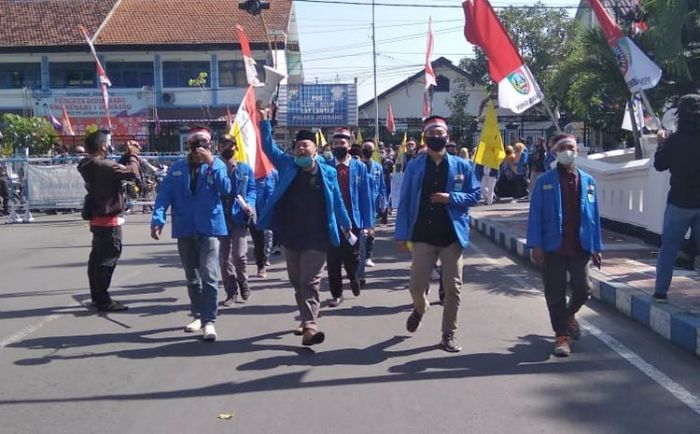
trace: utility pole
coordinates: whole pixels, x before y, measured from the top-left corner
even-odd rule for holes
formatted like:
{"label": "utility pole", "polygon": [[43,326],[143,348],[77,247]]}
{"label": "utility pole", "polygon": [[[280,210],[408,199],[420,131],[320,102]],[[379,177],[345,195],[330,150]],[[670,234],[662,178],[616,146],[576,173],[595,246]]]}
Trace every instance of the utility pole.
{"label": "utility pole", "polygon": [[377,90],[377,76],[376,53],[376,37],[375,14],[375,0],[372,0],[372,34],[373,56],[374,96],[375,114],[375,140],[378,146],[379,138],[379,112]]}

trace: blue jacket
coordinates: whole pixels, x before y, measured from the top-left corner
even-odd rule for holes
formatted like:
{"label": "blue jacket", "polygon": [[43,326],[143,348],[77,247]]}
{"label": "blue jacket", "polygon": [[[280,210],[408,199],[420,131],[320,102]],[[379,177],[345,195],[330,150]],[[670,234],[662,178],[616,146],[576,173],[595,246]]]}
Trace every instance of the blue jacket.
{"label": "blue jacket", "polygon": [[[469,207],[478,203],[481,198],[479,184],[476,179],[472,162],[459,157],[445,154],[448,165],[448,176],[446,188],[450,196],[450,202],[448,208],[448,213],[459,242],[463,248],[467,248],[469,241]],[[419,210],[426,163],[426,154],[415,157],[407,166],[402,185],[399,205],[397,211],[395,237],[397,241],[411,241]]]}
{"label": "blue jacket", "polygon": [[[531,195],[527,235],[527,248],[533,248],[538,247],[547,252],[554,252],[560,249],[562,241],[563,220],[561,191],[559,177],[559,171],[555,169],[548,171],[537,179]],[[580,204],[581,215],[579,235],[582,249],[591,253],[601,252],[603,248],[601,237],[601,227],[596,194],[595,181],[593,177],[579,169],[579,184],[581,193]]]}
{"label": "blue jacket", "polygon": [[279,179],[278,171],[274,168],[268,176],[256,180],[257,197],[256,198],[256,211],[258,216],[260,215],[264,207],[271,198]]}
{"label": "blue jacket", "polygon": [[246,225],[248,221],[248,216],[237,201],[235,200],[237,195],[241,195],[248,205],[254,210],[256,209],[256,199],[257,195],[256,182],[254,178],[254,174],[251,166],[246,163],[241,162],[237,162],[235,166],[231,168],[229,175],[231,182],[231,193],[227,198],[226,202],[231,204],[231,208],[227,211],[230,215],[233,224],[241,226]]}
{"label": "blue jacket", "polygon": [[185,158],[174,163],[170,168],[166,176],[160,185],[153,212],[151,225],[161,227],[165,225],[167,208],[172,207],[172,238],[182,238],[196,235],[211,236],[224,236],[228,234],[221,197],[231,193],[231,185],[226,166],[221,160],[215,159],[211,167],[205,164],[199,166],[196,193],[192,194],[190,187],[190,177],[189,164]]}
{"label": "blue jacket", "polygon": [[374,160],[370,160],[371,166],[368,175],[369,175],[371,199],[372,210],[371,214],[372,218],[372,224],[374,227],[376,215],[379,211],[383,211],[387,206],[387,191],[385,182],[384,171],[382,165]]}
{"label": "blue jacket", "polygon": [[[350,158],[349,172],[350,180],[350,195],[352,206],[352,210],[347,210],[354,227],[362,229],[370,229],[374,223],[370,181],[367,175],[367,169],[364,163],[354,158]],[[325,164],[336,167],[336,160],[334,158]]]}
{"label": "blue jacket", "polygon": [[[275,207],[289,187],[300,169],[295,165],[293,156],[284,153],[273,141],[271,125],[269,121],[261,121],[260,126],[263,150],[279,172],[279,181],[272,195],[267,202],[258,218],[257,225],[261,229],[273,229]],[[317,161],[324,187],[328,227],[329,239],[333,246],[340,246],[340,236],[339,227],[345,230],[351,229],[351,221],[345,208],[338,183],[336,170],[325,164],[321,164]]]}
{"label": "blue jacket", "polygon": [[550,171],[552,168],[552,163],[557,160],[556,159],[556,154],[553,152],[547,152],[547,154],[545,160],[545,171]]}

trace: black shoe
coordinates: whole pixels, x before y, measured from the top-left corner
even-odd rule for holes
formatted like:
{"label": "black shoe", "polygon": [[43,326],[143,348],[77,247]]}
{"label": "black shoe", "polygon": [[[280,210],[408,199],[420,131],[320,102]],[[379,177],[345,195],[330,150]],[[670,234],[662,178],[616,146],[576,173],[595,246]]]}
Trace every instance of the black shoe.
{"label": "black shoe", "polygon": [[121,302],[113,300],[108,303],[109,304],[103,305],[99,305],[97,306],[97,310],[101,312],[118,312],[128,310],[128,307],[124,305]]}
{"label": "black shoe", "polygon": [[360,295],[361,291],[361,282],[356,279],[354,279],[350,281],[350,287],[354,296],[356,297]]}
{"label": "black shoe", "polygon": [[241,289],[241,297],[243,301],[247,301],[250,297],[251,293],[250,289],[246,286]]}
{"label": "black shoe", "polygon": [[454,333],[444,333],[442,339],[440,343],[440,347],[444,350],[448,352],[460,352],[462,349],[462,347],[458,345],[454,337]]}
{"label": "black shoe", "polygon": [[333,307],[333,308],[338,306],[343,302],[343,298],[341,295],[340,297],[336,297],[331,299],[328,304],[329,307]]}
{"label": "black shoe", "polygon": [[668,302],[668,298],[666,294],[653,293],[653,298],[656,302],[661,303],[666,303]]}
{"label": "black shoe", "polygon": [[360,287],[362,289],[364,289],[366,286],[366,279],[359,279]]}
{"label": "black shoe", "polygon": [[407,320],[406,326],[407,330],[411,333],[413,333],[417,330],[420,325],[422,318],[423,315],[420,314],[414,309]]}

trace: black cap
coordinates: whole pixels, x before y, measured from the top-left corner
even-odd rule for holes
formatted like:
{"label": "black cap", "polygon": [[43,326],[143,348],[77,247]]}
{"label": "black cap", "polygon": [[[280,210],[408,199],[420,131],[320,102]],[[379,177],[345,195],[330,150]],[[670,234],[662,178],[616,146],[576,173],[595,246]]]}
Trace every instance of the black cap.
{"label": "black cap", "polygon": [[309,140],[315,143],[316,143],[316,134],[309,130],[299,130],[297,133],[296,137],[296,141]]}

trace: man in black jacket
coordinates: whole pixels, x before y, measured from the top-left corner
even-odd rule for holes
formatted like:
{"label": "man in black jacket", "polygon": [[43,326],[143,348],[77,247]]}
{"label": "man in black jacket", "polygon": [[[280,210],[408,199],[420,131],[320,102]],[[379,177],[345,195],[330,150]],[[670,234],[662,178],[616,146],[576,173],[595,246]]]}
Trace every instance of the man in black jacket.
{"label": "man in black jacket", "polygon": [[698,166],[700,159],[700,94],[689,94],[680,98],[677,110],[678,118],[678,131],[668,136],[663,131],[658,134],[660,145],[655,155],[654,166],[658,171],[670,170],[671,175],[670,186],[664,218],[661,248],[657,259],[655,292],[653,298],[659,302],[666,302],[668,290],[672,279],[674,263],[679,249],[689,228],[695,233],[696,251],[700,251],[700,188],[700,180]]}
{"label": "man in black jacket", "polygon": [[127,310],[126,306],[117,301],[112,300],[108,291],[113,273],[122,250],[122,233],[121,226],[125,220],[120,216],[125,207],[122,191],[122,181],[136,179],[139,173],[138,148],[128,146],[125,161],[126,165],[121,165],[107,158],[109,131],[100,130],[86,136],[85,145],[88,155],[79,162],[78,169],[85,182],[87,193],[82,217],[90,221],[90,229],[93,235],[91,252],[88,263],[88,276],[92,302],[100,312],[113,312]]}

